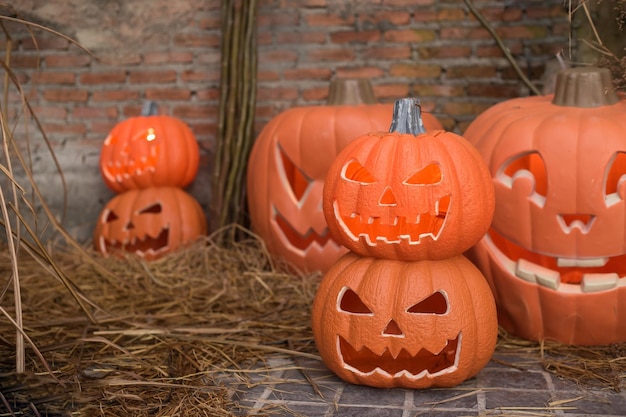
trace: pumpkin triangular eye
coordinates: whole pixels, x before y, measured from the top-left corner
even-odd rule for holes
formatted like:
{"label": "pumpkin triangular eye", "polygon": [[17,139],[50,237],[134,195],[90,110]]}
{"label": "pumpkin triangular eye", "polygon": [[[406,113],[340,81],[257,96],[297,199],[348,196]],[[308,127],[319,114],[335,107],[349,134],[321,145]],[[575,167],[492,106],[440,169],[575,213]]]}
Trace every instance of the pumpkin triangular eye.
{"label": "pumpkin triangular eye", "polygon": [[309,177],[304,174],[300,169],[284,151],[278,144],[278,148],[280,156],[279,160],[281,163],[283,173],[292,193],[298,202],[301,200],[312,181]]}
{"label": "pumpkin triangular eye", "polygon": [[363,184],[371,184],[375,182],[374,176],[360,163],[354,159],[348,162],[343,168],[342,173],[342,177],[350,181],[357,182]]}
{"label": "pumpkin triangular eye", "polygon": [[155,203],[150,205],[139,211],[139,214],[158,214],[162,212],[162,207],[160,203]]}
{"label": "pumpkin triangular eye", "polygon": [[107,223],[113,222],[119,218],[114,211],[108,211],[108,212],[105,217],[104,222]]}
{"label": "pumpkin triangular eye", "polygon": [[436,291],[436,292],[415,304],[408,309],[407,308],[407,312],[415,314],[443,314],[447,313],[448,309],[448,301],[446,295],[441,291]]}
{"label": "pumpkin triangular eye", "polygon": [[357,294],[351,288],[346,288],[340,295],[339,303],[338,304],[340,310],[346,312],[354,314],[372,314],[372,312],[365,304]]}
{"label": "pumpkin triangular eye", "polygon": [[429,164],[410,175],[403,183],[407,185],[431,185],[440,183],[442,180],[442,172],[439,163],[431,163]]}

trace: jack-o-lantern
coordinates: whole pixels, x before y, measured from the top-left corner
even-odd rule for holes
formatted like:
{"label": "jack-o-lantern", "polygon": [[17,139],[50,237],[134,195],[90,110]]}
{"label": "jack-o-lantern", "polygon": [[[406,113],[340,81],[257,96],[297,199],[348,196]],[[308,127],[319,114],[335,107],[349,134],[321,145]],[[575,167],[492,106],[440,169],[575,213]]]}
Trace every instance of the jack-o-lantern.
{"label": "jack-o-lantern", "polygon": [[155,106],[148,102],[141,116],[131,117],[117,124],[108,135],[101,149],[99,165],[101,174],[106,185],[117,193],[136,188],[144,188],[152,186],[171,186],[184,187],[190,184],[196,176],[199,165],[199,146],[191,129],[180,119],[165,115],[157,115]]}
{"label": "jack-o-lantern", "polygon": [[323,209],[332,236],[349,249],[361,255],[409,261],[427,259],[442,259],[460,254],[477,242],[489,228],[494,208],[494,195],[489,172],[477,151],[462,136],[442,130],[425,131],[421,122],[419,104],[415,98],[396,101],[391,132],[372,132],[352,141],[337,157],[329,170],[324,189]]}
{"label": "jack-o-lantern", "polygon": [[409,262],[363,257],[350,252],[340,258],[323,278],[314,300],[312,314],[312,326],[315,343],[325,364],[341,378],[348,382],[384,388],[397,387],[413,388],[446,387],[454,386],[475,375],[486,365],[494,352],[498,330],[495,303],[488,285],[480,272],[471,262],[461,255],[443,260]]}
{"label": "jack-o-lantern", "polygon": [[155,259],[201,237],[206,234],[207,226],[205,215],[199,203],[189,194],[177,187],[151,187],[143,189],[134,189],[118,194],[107,203],[98,218],[94,234],[95,249],[106,255],[126,252],[133,253],[146,259]]}
{"label": "jack-o-lantern", "polygon": [[614,92],[609,71],[596,68],[574,68],[558,73],[555,95],[513,99],[497,104],[480,115],[467,129],[465,137],[475,145],[490,169],[496,194],[496,210],[489,234],[467,254],[481,269],[492,287],[498,306],[500,324],[509,332],[530,340],[553,340],[569,344],[603,344],[626,341],[626,180],[626,101],[620,100]]}
{"label": "jack-o-lantern", "polygon": [[[374,130],[388,129],[391,122],[392,104],[375,104],[371,85],[365,80],[335,80],[331,85],[328,106],[295,107],[280,113],[265,126],[257,138],[249,158],[247,174],[247,197],[252,229],[263,239],[270,253],[303,271],[325,271],[347,250],[334,241],[329,234],[322,210],[322,191],[327,172],[334,158],[351,141],[362,134]],[[426,125],[432,128],[442,128],[435,117],[429,114],[425,118]]]}

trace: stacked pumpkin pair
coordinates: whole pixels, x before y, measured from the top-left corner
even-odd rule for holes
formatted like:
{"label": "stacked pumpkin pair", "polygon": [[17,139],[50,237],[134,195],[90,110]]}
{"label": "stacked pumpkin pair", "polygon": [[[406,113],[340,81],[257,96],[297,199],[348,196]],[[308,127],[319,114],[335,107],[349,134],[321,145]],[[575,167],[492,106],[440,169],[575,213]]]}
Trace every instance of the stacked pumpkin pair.
{"label": "stacked pumpkin pair", "polygon": [[358,137],[345,147],[332,163],[324,185],[323,210],[331,235],[349,250],[324,275],[313,304],[312,325],[316,345],[325,364],[340,377],[348,382],[379,387],[426,388],[436,386],[454,386],[473,376],[486,365],[493,353],[497,337],[497,319],[494,299],[483,274],[461,254],[477,242],[490,227],[495,205],[493,185],[489,173],[478,152],[461,136],[443,130],[425,131],[418,100],[408,98],[395,102],[390,132],[374,132]]}
{"label": "stacked pumpkin pair", "polygon": [[207,230],[206,217],[199,203],[182,189],[194,181],[199,165],[199,146],[190,128],[180,119],[165,115],[158,115],[155,102],[147,102],[139,116],[126,119],[113,128],[102,146],[99,164],[102,177],[107,186],[118,194],[107,203],[98,218],[94,233],[94,244],[96,249],[104,254],[130,252],[146,259],[154,259],[171,252],[205,234]]}

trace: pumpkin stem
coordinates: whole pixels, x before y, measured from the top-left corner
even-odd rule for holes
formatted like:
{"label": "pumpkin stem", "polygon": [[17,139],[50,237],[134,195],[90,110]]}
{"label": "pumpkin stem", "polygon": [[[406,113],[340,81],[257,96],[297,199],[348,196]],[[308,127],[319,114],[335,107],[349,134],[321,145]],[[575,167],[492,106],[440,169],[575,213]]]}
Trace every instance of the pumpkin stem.
{"label": "pumpkin stem", "polygon": [[609,69],[590,66],[586,67],[571,68],[560,71],[557,75],[555,91],[554,97],[552,101],[553,105],[590,108],[616,104],[619,100],[612,82],[611,73]]}
{"label": "pumpkin stem", "polygon": [[403,98],[395,101],[391,126],[389,131],[404,134],[411,134],[415,136],[426,132],[421,115],[421,109],[420,100],[416,98]]}
{"label": "pumpkin stem", "polygon": [[151,116],[158,115],[158,107],[155,101],[150,100],[146,100],[143,104],[141,112],[141,116]]}
{"label": "pumpkin stem", "polygon": [[373,104],[377,103],[370,80],[365,79],[335,79],[330,82],[327,104],[330,105],[350,105]]}

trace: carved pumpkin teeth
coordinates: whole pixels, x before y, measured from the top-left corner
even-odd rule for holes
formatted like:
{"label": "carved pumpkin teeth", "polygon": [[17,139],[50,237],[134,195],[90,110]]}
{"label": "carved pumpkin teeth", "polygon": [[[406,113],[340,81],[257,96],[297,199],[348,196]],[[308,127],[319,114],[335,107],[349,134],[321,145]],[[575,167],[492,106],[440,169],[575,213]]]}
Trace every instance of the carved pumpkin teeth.
{"label": "carved pumpkin teeth", "polygon": [[583,277],[581,287],[583,292],[587,293],[594,292],[609,290],[617,287],[619,283],[619,276],[615,273],[607,273],[603,274],[585,274]]}
{"label": "carved pumpkin teeth", "polygon": [[346,367],[351,368],[353,372],[364,374],[382,373],[388,376],[397,377],[404,375],[413,379],[417,379],[453,371],[457,368],[461,350],[461,332],[455,339],[449,340],[439,353],[433,353],[423,348],[413,355],[403,348],[394,356],[386,348],[380,356],[365,346],[358,350],[339,335],[337,341],[339,353]]}
{"label": "carved pumpkin teeth", "polygon": [[329,242],[338,246],[330,236],[328,228],[323,229],[322,233],[318,233],[314,229],[310,228],[303,234],[297,231],[279,212],[275,211],[275,219],[279,229],[292,246],[300,250],[305,250],[314,244],[324,248]]}
{"label": "carved pumpkin teeth", "polygon": [[105,240],[104,244],[107,250],[105,251],[110,253],[112,249],[115,250],[121,250],[138,254],[155,253],[168,249],[169,245],[169,228],[165,228],[155,237],[146,236],[144,239],[140,239],[134,236],[130,241],[123,242],[112,240]]}
{"label": "carved pumpkin teeth", "polygon": [[580,267],[585,268],[596,267],[600,267],[604,266],[608,263],[609,259],[608,257],[600,257],[598,258],[586,258],[582,259],[562,258],[557,258],[557,266],[562,267]]}
{"label": "carved pumpkin teeth", "polygon": [[333,204],[336,217],[345,233],[354,241],[362,240],[371,246],[379,242],[389,244],[404,242],[410,244],[419,244],[422,238],[428,237],[434,241],[438,239],[447,218],[447,211],[440,212],[440,208],[449,207],[450,197],[447,196],[436,202],[435,213],[421,213],[417,215],[415,221],[411,221],[405,216],[394,216],[390,222],[383,222],[383,218],[368,216],[366,220],[358,212],[353,212],[346,216],[340,215],[337,201]]}

